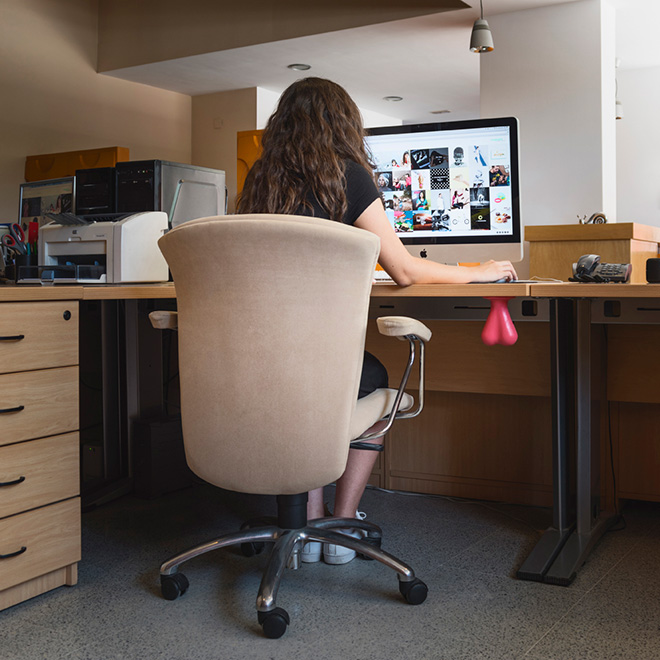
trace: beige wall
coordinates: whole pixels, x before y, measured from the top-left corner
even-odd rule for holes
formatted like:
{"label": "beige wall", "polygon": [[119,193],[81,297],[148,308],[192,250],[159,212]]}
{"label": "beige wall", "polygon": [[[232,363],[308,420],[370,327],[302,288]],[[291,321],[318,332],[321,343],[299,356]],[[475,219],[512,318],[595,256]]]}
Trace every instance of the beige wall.
{"label": "beige wall", "polygon": [[105,76],[96,73],[97,34],[97,0],[2,0],[0,7],[0,79],[2,92],[0,98],[0,222],[17,218],[19,185],[24,179],[25,157],[29,155],[113,146],[129,147],[131,159],[159,158],[180,162],[191,162],[191,97]]}
{"label": "beige wall", "polygon": [[314,0],[188,0],[100,0],[99,29],[99,71],[103,71],[258,44],[407,18],[468,7],[462,0],[416,0],[412,4],[398,0],[333,0],[329,2]]}
{"label": "beige wall", "polygon": [[192,157],[194,164],[207,167],[224,170],[226,174],[226,183],[228,191],[228,209],[230,213],[234,211],[236,193],[237,131],[254,130],[257,126],[257,106],[258,88],[250,88],[192,97]]}

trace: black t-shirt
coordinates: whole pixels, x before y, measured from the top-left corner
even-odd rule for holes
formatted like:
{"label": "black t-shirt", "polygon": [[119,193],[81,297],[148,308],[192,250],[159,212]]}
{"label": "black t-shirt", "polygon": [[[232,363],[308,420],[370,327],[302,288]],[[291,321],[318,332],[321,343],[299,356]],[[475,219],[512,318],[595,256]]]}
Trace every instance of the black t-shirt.
{"label": "black t-shirt", "polygon": [[[341,222],[352,225],[373,201],[380,198],[380,194],[370,172],[354,161],[347,160],[345,172],[347,209]],[[358,399],[363,397],[380,388],[388,388],[388,377],[387,370],[376,357],[365,351],[359,390]],[[308,200],[312,206],[312,210],[302,207],[297,211],[299,215],[329,219],[329,214],[319,204],[314,195],[310,192]]]}
{"label": "black t-shirt", "polygon": [[[352,225],[373,201],[380,198],[380,194],[370,172],[354,161],[347,160],[345,169],[347,210],[341,222]],[[310,193],[308,200],[312,206],[312,210],[303,207],[299,209],[298,214],[303,215],[309,215],[320,218],[329,218],[329,213],[320,206],[314,195]]]}

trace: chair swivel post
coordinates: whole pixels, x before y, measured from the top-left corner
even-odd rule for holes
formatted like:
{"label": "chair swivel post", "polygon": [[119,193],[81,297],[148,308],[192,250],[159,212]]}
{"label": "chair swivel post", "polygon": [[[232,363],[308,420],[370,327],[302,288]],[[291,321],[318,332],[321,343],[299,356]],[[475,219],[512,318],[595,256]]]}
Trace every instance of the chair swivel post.
{"label": "chair swivel post", "polygon": [[307,522],[307,509],[308,493],[304,493],[291,495],[278,495],[276,499],[278,511],[277,522],[278,526],[283,529],[300,529],[306,526]]}

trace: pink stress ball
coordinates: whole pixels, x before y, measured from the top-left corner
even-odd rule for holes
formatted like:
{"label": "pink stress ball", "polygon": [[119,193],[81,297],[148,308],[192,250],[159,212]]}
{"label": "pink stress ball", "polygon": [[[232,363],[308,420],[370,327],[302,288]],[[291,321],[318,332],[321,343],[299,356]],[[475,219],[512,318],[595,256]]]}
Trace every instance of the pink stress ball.
{"label": "pink stress ball", "polygon": [[518,338],[518,334],[512,321],[509,313],[507,303],[513,297],[487,297],[486,299],[491,301],[491,307],[489,315],[482,331],[482,341],[487,345],[491,346],[497,344],[508,346],[515,344]]}

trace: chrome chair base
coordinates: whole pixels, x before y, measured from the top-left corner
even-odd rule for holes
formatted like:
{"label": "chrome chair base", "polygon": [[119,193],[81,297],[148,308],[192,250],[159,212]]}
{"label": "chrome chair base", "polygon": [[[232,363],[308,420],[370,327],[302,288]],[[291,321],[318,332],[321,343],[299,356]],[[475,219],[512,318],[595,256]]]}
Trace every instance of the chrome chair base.
{"label": "chrome chair base", "polygon": [[[193,558],[211,551],[240,544],[245,554],[254,554],[260,544],[272,542],[273,546],[261,582],[256,601],[258,619],[267,637],[277,638],[284,634],[289,623],[289,617],[285,610],[276,606],[277,592],[286,567],[299,568],[299,552],[307,541],[316,541],[338,545],[354,550],[362,557],[377,560],[397,572],[399,590],[409,604],[421,604],[427,598],[427,586],[416,577],[412,568],[397,558],[380,548],[382,531],[380,527],[370,522],[357,519],[321,518],[308,521],[306,526],[299,529],[284,529],[275,525],[255,527],[222,536],[178,554],[164,562],[160,568],[161,590],[165,599],[174,600],[188,589],[188,581],[179,571],[180,565]],[[359,539],[334,531],[341,528],[359,529],[366,533],[365,539]]]}

